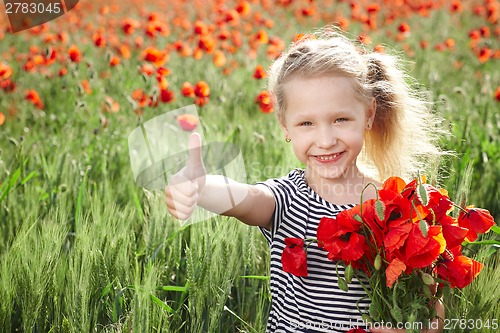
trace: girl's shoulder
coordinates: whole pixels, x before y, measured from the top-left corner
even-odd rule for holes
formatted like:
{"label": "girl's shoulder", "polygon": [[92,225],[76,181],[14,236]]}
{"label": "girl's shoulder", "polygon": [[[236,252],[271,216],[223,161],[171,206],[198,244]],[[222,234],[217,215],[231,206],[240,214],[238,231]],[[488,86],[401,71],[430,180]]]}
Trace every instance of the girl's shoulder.
{"label": "girl's shoulder", "polygon": [[297,168],[292,170],[287,174],[283,176],[276,178],[271,178],[261,183],[267,184],[271,184],[285,186],[292,188],[301,189],[306,189],[307,185],[304,174],[305,174],[305,170]]}
{"label": "girl's shoulder", "polygon": [[256,183],[256,185],[263,185],[270,189],[274,193],[275,197],[288,198],[296,196],[300,192],[307,192],[307,188],[308,186],[305,180],[304,173],[305,171],[297,168],[292,170],[284,176],[279,177],[275,178],[270,178],[264,181]]}

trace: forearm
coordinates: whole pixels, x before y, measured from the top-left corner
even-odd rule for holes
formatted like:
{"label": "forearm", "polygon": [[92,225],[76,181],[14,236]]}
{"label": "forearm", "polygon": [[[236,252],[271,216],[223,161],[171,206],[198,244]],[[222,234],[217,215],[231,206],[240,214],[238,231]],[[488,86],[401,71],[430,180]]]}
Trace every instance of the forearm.
{"label": "forearm", "polygon": [[274,199],[271,193],[262,187],[240,183],[226,177],[218,175],[207,175],[205,184],[198,201],[199,206],[217,214],[234,217],[247,224],[259,226],[267,226],[274,210]]}
{"label": "forearm", "polygon": [[232,216],[238,218],[238,214],[241,214],[241,206],[248,194],[249,190],[249,185],[240,183],[226,177],[218,175],[207,175],[205,184],[203,190],[200,194],[198,205],[201,207],[217,214]]}

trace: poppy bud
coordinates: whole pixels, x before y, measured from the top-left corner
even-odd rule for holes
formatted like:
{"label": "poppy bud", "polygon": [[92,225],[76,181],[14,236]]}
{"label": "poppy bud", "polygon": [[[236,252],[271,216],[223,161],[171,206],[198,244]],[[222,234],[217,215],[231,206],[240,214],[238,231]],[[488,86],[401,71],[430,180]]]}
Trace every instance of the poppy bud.
{"label": "poppy bud", "polygon": [[338,280],[338,285],[339,289],[340,289],[346,292],[349,290],[346,280],[343,278],[339,277]]}
{"label": "poppy bud", "polygon": [[381,254],[377,254],[377,255],[374,260],[374,267],[376,270],[380,270],[382,261],[382,259],[380,255]]}
{"label": "poppy bud", "polygon": [[423,285],[422,287],[422,291],[425,296],[429,298],[432,297],[432,294],[428,286],[427,285]]}
{"label": "poppy bud", "polygon": [[422,273],[422,278],[423,282],[427,285],[431,285],[435,283],[435,281],[434,279],[430,274],[426,273]]}
{"label": "poppy bud", "polygon": [[391,316],[399,323],[403,322],[403,316],[402,312],[400,308],[396,306],[397,307],[393,307],[390,311]]}
{"label": "poppy bud", "polygon": [[345,269],[345,279],[347,283],[351,283],[352,282],[352,278],[353,276],[354,270],[351,264],[349,264]]}
{"label": "poppy bud", "polygon": [[408,318],[407,322],[410,323],[414,323],[416,320],[416,315],[413,313],[411,313],[408,317]]}
{"label": "poppy bud", "polygon": [[373,321],[371,317],[370,316],[366,314],[362,314],[362,318],[363,322],[368,323]]}

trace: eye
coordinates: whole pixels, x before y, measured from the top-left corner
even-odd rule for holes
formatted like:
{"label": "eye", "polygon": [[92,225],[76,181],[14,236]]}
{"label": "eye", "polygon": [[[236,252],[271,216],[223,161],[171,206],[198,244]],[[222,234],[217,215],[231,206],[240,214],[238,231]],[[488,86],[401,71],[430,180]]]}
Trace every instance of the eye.
{"label": "eye", "polygon": [[312,122],[306,121],[302,122],[298,125],[301,126],[311,126],[313,125]]}
{"label": "eye", "polygon": [[340,117],[342,118],[337,118],[335,121],[336,123],[345,122],[349,120],[348,118]]}

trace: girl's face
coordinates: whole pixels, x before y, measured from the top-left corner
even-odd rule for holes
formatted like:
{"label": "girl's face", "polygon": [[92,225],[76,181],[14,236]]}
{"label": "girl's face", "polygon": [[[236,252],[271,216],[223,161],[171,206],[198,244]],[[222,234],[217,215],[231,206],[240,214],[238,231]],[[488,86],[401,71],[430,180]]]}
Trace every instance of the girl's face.
{"label": "girl's face", "polygon": [[286,136],[291,139],[294,152],[300,161],[306,165],[306,177],[310,185],[322,185],[324,180],[336,183],[351,179],[358,176],[356,160],[363,146],[365,132],[373,122],[375,114],[375,102],[368,106],[356,99],[351,79],[343,76],[331,75],[317,77],[305,78],[297,77],[286,83],[284,87],[287,108],[284,112],[284,118],[282,126]]}

